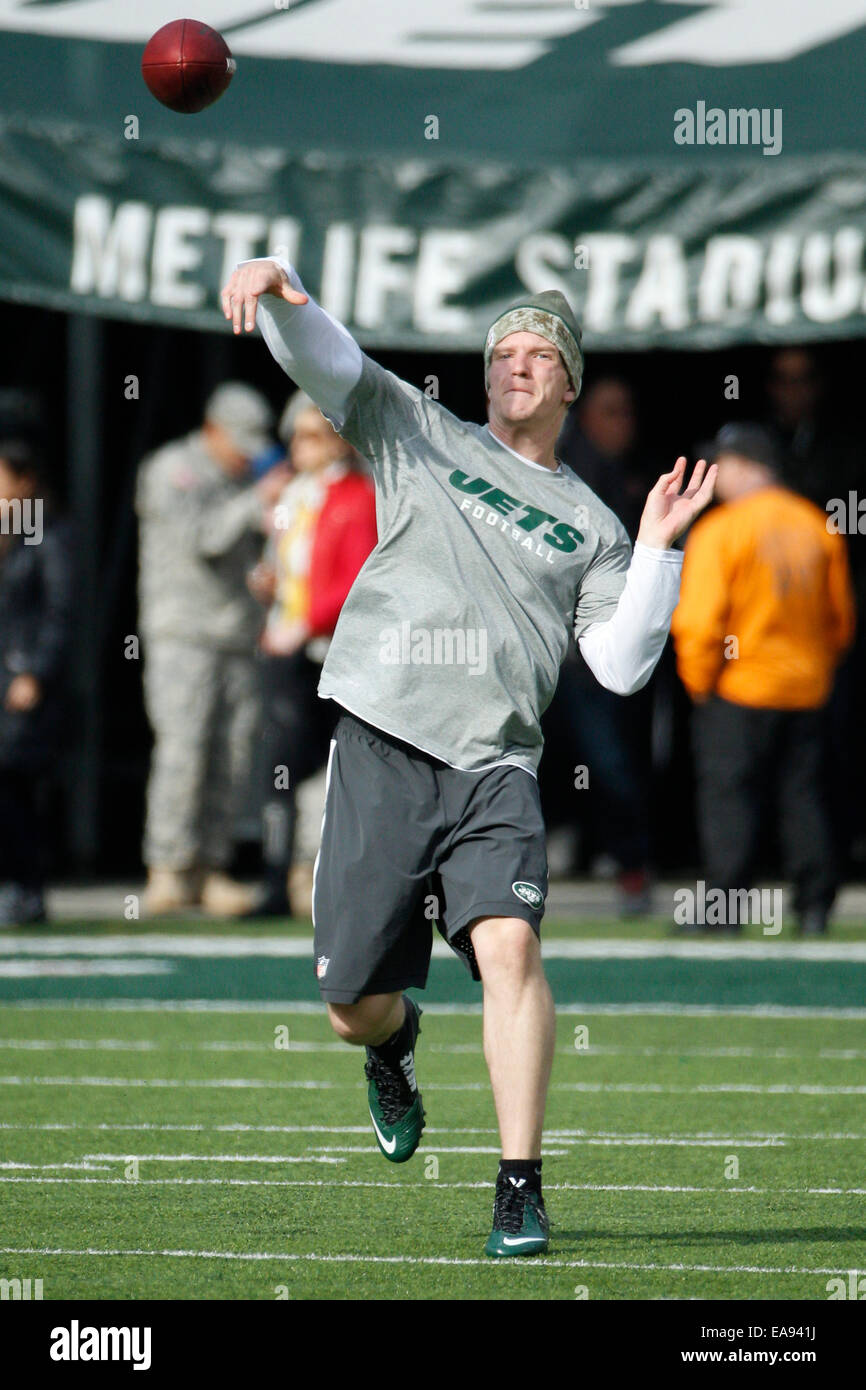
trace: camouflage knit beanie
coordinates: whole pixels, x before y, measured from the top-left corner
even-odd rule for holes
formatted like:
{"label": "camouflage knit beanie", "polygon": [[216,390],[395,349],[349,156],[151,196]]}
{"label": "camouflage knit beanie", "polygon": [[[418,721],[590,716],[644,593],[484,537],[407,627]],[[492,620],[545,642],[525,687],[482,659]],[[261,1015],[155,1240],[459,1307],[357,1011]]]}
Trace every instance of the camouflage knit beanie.
{"label": "camouflage knit beanie", "polygon": [[579,396],[583,372],[583,356],[581,346],[581,331],[570,305],[564,295],[558,291],[550,290],[518,298],[492,323],[486,338],[484,352],[485,386],[489,388],[489,370],[493,349],[502,339],[514,332],[525,331],[536,333],[551,342],[560,352],[572,385]]}

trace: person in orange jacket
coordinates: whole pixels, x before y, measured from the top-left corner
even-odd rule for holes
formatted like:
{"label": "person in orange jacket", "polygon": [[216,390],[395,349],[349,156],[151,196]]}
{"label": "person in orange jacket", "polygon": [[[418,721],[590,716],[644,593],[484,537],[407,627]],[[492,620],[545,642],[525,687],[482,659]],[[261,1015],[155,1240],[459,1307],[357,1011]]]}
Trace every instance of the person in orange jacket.
{"label": "person in orange jacket", "polygon": [[[679,674],[695,706],[692,725],[701,847],[708,886],[721,890],[730,905],[742,901],[733,894],[749,888],[765,809],[774,800],[785,873],[794,883],[794,906],[803,935],[823,934],[839,883],[824,789],[823,710],[831,695],[836,667],[854,638],[855,610],[845,542],[828,528],[826,515],[810,502],[782,486],[778,479],[779,456],[773,436],[759,425],[737,424],[721,429],[708,457],[718,463],[717,506],[694,526],[686,542],[680,600],[671,624]],[[742,925],[733,909],[723,926],[738,932]]]}

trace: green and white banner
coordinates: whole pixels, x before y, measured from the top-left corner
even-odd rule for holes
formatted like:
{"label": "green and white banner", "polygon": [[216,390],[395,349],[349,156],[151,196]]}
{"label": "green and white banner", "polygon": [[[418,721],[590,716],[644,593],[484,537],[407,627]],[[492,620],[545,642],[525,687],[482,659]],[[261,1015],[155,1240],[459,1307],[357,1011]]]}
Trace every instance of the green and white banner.
{"label": "green and white banner", "polygon": [[520,289],[561,288],[575,304],[591,348],[720,346],[732,343],[866,335],[866,125],[859,84],[866,67],[866,0],[823,0],[819,7],[778,0],[436,0],[198,0],[193,15],[223,32],[239,69],[225,97],[199,116],[179,116],[159,106],[140,80],[140,52],[151,33],[176,15],[176,0],[0,0],[0,297],[8,301],[202,328],[222,326],[217,290],[238,260],[284,247],[310,290],[368,346],[478,348],[494,313]]}

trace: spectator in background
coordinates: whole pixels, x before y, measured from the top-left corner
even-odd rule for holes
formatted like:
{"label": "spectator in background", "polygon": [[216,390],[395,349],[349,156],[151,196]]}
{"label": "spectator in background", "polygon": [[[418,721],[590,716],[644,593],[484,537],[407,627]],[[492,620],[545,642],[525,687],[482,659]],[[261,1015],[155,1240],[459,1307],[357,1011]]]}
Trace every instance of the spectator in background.
{"label": "spectator in background", "polygon": [[829,498],[846,494],[849,488],[856,488],[860,479],[859,449],[845,429],[829,416],[825,401],[825,385],[814,355],[804,347],[786,347],[772,355],[767,382],[770,427],[774,430],[782,447],[780,458],[780,477],[783,484],[800,493],[824,510]]}
{"label": "spectator in background", "polygon": [[44,798],[63,746],[68,714],[64,677],[74,611],[72,548],[69,525],[57,516],[45,483],[43,465],[33,446],[22,441],[10,440],[0,443],[0,925],[25,925],[45,921],[44,890],[48,853]]}
{"label": "spectator in background", "polygon": [[[767,382],[769,420],[784,447],[781,479],[825,511],[832,499],[843,499],[847,506],[850,491],[862,498],[866,481],[861,438],[827,401],[826,383],[815,355],[803,347],[787,347],[772,354]],[[860,625],[853,650],[838,673],[828,722],[832,747],[831,772],[829,788],[836,840],[845,853],[859,836],[856,853],[861,862],[866,858],[866,832],[860,788],[866,775],[866,746],[859,717],[860,695],[866,681],[866,633]],[[855,529],[847,534],[848,553],[859,612],[866,610],[866,538]]]}
{"label": "spectator in background", "polygon": [[[837,885],[832,839],[825,805],[822,709],[831,693],[836,666],[854,636],[854,604],[844,541],[828,533],[825,513],[780,485],[777,448],[771,435],[757,425],[728,425],[718,433],[708,459],[719,464],[716,493],[721,504],[695,525],[686,544],[680,601],[671,623],[680,675],[693,701],[693,746],[696,765],[700,837],[707,884],[725,893],[750,887],[763,809],[774,800],[785,871],[793,883],[800,931],[808,936],[825,932]],[[740,930],[740,922],[727,920],[727,929]]]}
{"label": "spectator in background", "polygon": [[[589,775],[589,795],[599,795],[602,814],[596,819],[605,837],[600,847],[615,862],[619,875],[620,909],[624,915],[637,915],[649,910],[648,754],[642,761],[636,732],[648,733],[648,704],[638,696],[626,706],[621,698],[600,686],[571,641],[546,722],[553,736],[568,747],[571,765],[586,764]],[[634,542],[647,489],[636,463],[637,413],[631,386],[617,377],[602,377],[589,384],[576,408],[567,414],[556,452],[622,521]]]}
{"label": "spectator in background", "polygon": [[238,915],[250,908],[252,892],[228,877],[236,812],[248,777],[258,723],[259,703],[254,654],[261,623],[260,610],[247,588],[246,575],[262,552],[264,513],[289,475],[273,470],[257,483],[250,481],[249,462],[268,448],[273,417],[266,399],[249,386],[231,382],[219,387],[208,400],[202,427],[181,440],[165,445],[141,464],[135,503],[140,522],[140,611],[144,653],[144,696],[155,739],[148,787],[144,853],[149,876],[144,906],[149,914],[172,912],[196,902],[215,915]]}
{"label": "spectator in background", "polygon": [[279,434],[287,445],[294,474],[277,501],[265,560],[250,576],[251,590],[270,607],[261,639],[266,789],[263,817],[264,896],[249,915],[310,915],[313,862],[293,863],[297,810],[296,787],[327,761],[329,742],[339,710],[332,701],[319,700],[317,690],[321,669],[341,609],[356,576],[377,541],[375,495],[372,480],[361,471],[357,454],[336,432],[307,394],[297,391],[290,399],[279,424]]}
{"label": "spectator in background", "polygon": [[638,422],[633,390],[625,380],[611,376],[599,378],[588,384],[575,409],[567,413],[558,445],[558,454],[622,521],[632,539],[636,536],[645,500],[646,485],[636,457]]}

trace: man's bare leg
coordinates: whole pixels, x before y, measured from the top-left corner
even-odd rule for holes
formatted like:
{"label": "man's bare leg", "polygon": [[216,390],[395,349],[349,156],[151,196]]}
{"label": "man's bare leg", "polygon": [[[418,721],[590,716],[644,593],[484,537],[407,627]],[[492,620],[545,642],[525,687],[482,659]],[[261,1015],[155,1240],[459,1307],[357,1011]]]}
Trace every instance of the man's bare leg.
{"label": "man's bare leg", "polygon": [[479,919],[469,928],[484,988],[483,1019],[484,1050],[493,1089],[504,1160],[540,1159],[544,1111],[554,1052],[555,1016],[551,993],[542,967],[539,941],[528,922],[517,918],[493,917]]}
{"label": "man's bare leg", "polygon": [[394,1163],[401,1163],[409,1159],[416,1150],[424,1128],[425,1114],[414,1071],[414,1052],[418,1031],[419,1009],[411,998],[399,993],[366,996],[354,1004],[327,1004],[332,1028],[347,1042],[367,1047],[365,1073],[368,1083],[368,1101],[371,1118],[379,1147],[385,1158]]}
{"label": "man's bare leg", "polygon": [[399,1030],[404,1020],[405,1010],[402,992],[367,996],[353,1004],[341,1004],[327,1003],[330,1024],[338,1036],[348,1043],[375,1047],[385,1042]]}
{"label": "man's bare leg", "polygon": [[549,1223],[542,1196],[541,1150],[544,1113],[554,1051],[555,1021],[552,997],[542,967],[539,941],[529,924],[522,919],[506,917],[478,918],[469,929],[484,989],[483,1020],[484,1050],[494,1094],[502,1146],[493,1211],[493,1227],[484,1253],[495,1258],[544,1254],[548,1247]]}

